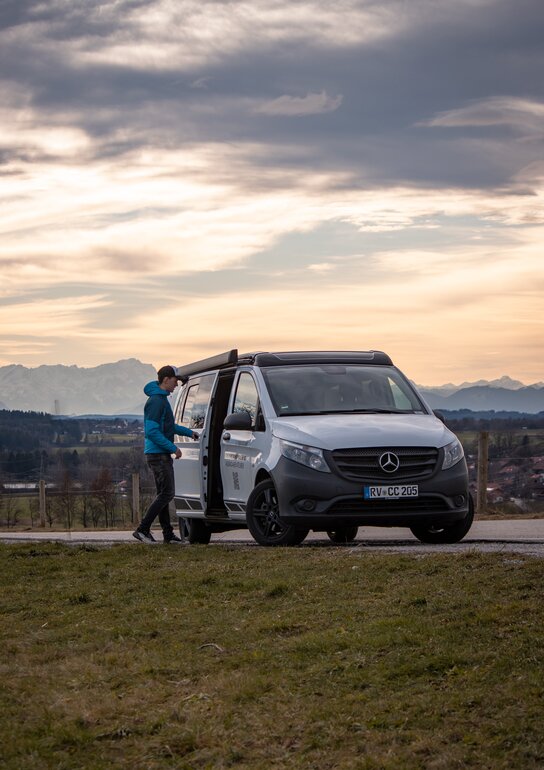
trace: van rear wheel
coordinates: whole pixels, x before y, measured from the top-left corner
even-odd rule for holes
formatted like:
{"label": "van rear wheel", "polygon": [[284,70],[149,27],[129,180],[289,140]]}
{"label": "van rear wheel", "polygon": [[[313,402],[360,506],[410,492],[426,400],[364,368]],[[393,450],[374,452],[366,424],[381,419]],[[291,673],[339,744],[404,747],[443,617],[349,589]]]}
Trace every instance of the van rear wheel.
{"label": "van rear wheel", "polygon": [[296,527],[286,523],[281,519],[277,494],[273,481],[268,479],[256,485],[248,499],[246,509],[246,518],[249,531],[258,544],[265,546],[284,546],[300,544],[308,534],[309,529]]}
{"label": "van rear wheel", "polygon": [[449,544],[456,543],[463,539],[470,529],[472,525],[474,517],[474,506],[472,496],[469,494],[469,510],[466,517],[460,521],[447,525],[417,525],[410,528],[415,537],[424,543],[433,544]]}
{"label": "van rear wheel", "polygon": [[350,543],[354,541],[357,535],[358,527],[354,525],[350,526],[337,527],[335,530],[328,530],[327,534],[330,540],[334,543],[341,544]]}
{"label": "van rear wheel", "polygon": [[179,522],[180,535],[182,539],[188,540],[192,544],[209,544],[211,537],[211,530],[204,522],[197,519],[190,519],[180,517]]}

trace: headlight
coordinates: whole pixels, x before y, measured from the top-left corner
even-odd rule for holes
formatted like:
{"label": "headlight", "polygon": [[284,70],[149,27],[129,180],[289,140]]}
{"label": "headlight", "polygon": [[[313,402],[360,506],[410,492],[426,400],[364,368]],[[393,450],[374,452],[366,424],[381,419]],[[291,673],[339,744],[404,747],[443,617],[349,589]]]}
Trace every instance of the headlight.
{"label": "headlight", "polygon": [[288,459],[301,464],[314,470],[324,472],[331,472],[325,460],[321,449],[280,440],[280,446],[282,455]]}
{"label": "headlight", "polygon": [[455,439],[454,441],[444,447],[444,459],[442,467],[443,471],[453,466],[464,457],[464,450],[459,440]]}

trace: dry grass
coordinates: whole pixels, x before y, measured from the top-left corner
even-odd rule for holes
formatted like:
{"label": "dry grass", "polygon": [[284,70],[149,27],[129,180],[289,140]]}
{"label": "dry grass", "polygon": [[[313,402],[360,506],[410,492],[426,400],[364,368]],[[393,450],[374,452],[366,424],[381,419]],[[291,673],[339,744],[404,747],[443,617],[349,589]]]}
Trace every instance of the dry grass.
{"label": "dry grass", "polygon": [[537,769],[544,766],[542,604],[544,561],[508,555],[461,554],[414,557],[369,554],[364,548],[306,547],[268,550],[249,547],[117,547],[106,549],[45,544],[37,546],[0,546],[2,570],[2,688],[0,731],[0,766],[16,770],[130,768],[136,770],[212,768],[291,768],[403,770],[452,768]]}

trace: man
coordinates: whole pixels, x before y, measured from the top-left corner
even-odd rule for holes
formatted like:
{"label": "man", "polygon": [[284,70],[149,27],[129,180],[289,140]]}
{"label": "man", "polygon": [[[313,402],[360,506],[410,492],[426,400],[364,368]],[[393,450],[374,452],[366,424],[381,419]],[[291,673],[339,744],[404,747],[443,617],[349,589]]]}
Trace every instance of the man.
{"label": "man", "polygon": [[168,397],[177,387],[178,381],[176,369],[171,366],[163,366],[157,373],[158,379],[147,384],[143,391],[148,397],[144,410],[144,426],[145,442],[144,451],[148,464],[154,475],[157,495],[149,507],[133,536],[142,542],[150,544],[156,542],[150,531],[153,521],[159,517],[165,543],[182,543],[181,539],[175,535],[170,520],[169,505],[175,495],[175,487],[172,454],[177,458],[181,457],[181,450],[173,443],[174,435],[185,435],[197,440],[198,434],[191,430],[175,423]]}

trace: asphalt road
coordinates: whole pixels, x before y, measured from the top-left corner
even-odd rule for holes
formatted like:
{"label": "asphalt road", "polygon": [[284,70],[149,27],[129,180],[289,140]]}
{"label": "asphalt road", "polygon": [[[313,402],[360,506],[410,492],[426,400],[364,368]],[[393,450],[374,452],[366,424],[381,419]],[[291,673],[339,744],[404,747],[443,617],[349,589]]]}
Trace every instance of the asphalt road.
{"label": "asphalt road", "polygon": [[[481,552],[504,552],[525,554],[544,558],[544,519],[526,520],[476,521],[463,542],[452,545],[426,545],[419,542],[408,529],[396,528],[360,527],[355,543],[344,546],[334,546],[328,539],[325,533],[310,533],[304,542],[303,547],[339,547],[372,551],[395,552],[410,554],[474,551]],[[6,543],[48,541],[57,541],[75,544],[92,543],[108,545],[119,543],[129,543],[139,547],[148,547],[135,540],[130,531],[102,531],[52,532],[40,530],[22,532],[0,531],[0,541]],[[256,545],[247,530],[238,530],[230,532],[212,535],[211,545],[227,544]],[[156,536],[160,538],[160,531]]]}

